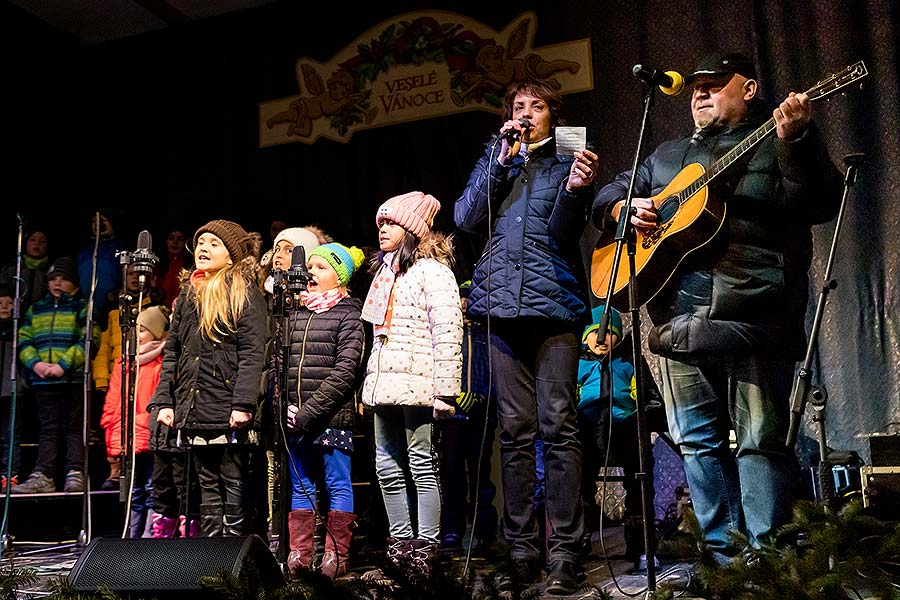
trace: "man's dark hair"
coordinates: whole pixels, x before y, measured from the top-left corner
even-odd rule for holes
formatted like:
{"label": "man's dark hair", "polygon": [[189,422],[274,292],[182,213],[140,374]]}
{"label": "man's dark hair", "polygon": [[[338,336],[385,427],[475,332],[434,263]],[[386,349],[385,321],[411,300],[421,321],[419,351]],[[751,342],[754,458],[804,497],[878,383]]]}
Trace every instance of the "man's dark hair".
{"label": "man's dark hair", "polygon": [[512,119],[513,106],[516,96],[520,93],[524,93],[544,101],[547,105],[551,115],[551,126],[565,125],[565,120],[562,115],[563,101],[559,92],[545,82],[540,80],[529,79],[513,83],[507,89],[504,102],[505,108],[504,121]]}

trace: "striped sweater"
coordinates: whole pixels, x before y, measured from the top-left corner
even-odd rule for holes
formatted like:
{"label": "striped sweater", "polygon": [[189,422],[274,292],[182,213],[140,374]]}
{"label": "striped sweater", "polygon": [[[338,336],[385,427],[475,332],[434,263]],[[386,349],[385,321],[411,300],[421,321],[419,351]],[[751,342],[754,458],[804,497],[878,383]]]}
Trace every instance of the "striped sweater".
{"label": "striped sweater", "polygon": [[[87,302],[80,293],[76,291],[75,295],[63,293],[58,299],[49,293],[29,307],[19,331],[19,359],[27,369],[31,385],[47,385],[73,382],[83,372],[84,362],[85,326],[87,315]],[[34,365],[41,361],[60,365],[65,373],[64,377],[57,379],[42,379],[33,372]],[[95,329],[95,339],[99,332]]]}

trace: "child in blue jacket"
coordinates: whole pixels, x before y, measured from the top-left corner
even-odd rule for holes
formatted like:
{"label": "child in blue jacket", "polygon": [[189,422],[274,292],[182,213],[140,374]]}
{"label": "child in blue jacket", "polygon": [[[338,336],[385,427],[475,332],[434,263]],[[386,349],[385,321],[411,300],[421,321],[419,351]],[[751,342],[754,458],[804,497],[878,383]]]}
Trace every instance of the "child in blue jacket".
{"label": "child in blue jacket", "polygon": [[[606,463],[607,448],[609,448],[609,466],[618,466],[624,469],[626,558],[637,563],[644,551],[643,540],[642,504],[640,482],[635,476],[639,469],[639,451],[637,430],[635,369],[632,361],[631,336],[622,337],[622,319],[617,310],[611,308],[609,328],[605,340],[598,340],[599,319],[604,309],[603,305],[593,308],[593,323],[584,329],[577,385],[579,434],[583,451],[582,490],[585,512],[586,533],[599,529],[600,508],[595,500],[599,468]],[[661,396],[644,359],[643,363],[648,423],[651,431],[665,431]],[[653,471],[652,454],[648,472]]]}

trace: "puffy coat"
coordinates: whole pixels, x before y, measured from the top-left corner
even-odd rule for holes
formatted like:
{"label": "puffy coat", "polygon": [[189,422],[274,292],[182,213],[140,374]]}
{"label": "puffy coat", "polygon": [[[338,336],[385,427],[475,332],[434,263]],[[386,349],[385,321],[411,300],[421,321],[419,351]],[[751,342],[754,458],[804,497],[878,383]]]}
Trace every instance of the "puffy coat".
{"label": "puffy coat", "polygon": [[[457,226],[465,231],[484,235],[491,226],[492,238],[474,269],[467,310],[469,317],[477,320],[486,317],[489,309],[493,318],[539,317],[577,324],[585,323],[589,316],[586,278],[578,242],[586,226],[591,195],[589,187],[572,194],[564,189],[573,158],[556,154],[553,140],[533,152],[527,161],[517,155],[505,167],[490,159],[490,150],[478,160],[462,195],[456,202],[454,215]],[[489,184],[493,223],[487,224]]]}
{"label": "puffy coat", "polygon": [[[30,306],[19,328],[18,353],[20,361],[28,369],[29,383],[33,385],[51,385],[77,382],[83,376],[85,357],[84,353],[87,316],[87,301],[77,289],[74,294],[62,293],[58,299],[48,292],[45,296]],[[42,379],[33,372],[34,365],[40,361],[58,364],[64,370],[64,377],[57,379],[52,378]],[[95,340],[99,334],[99,327],[94,327],[92,332]]]}
{"label": "puffy coat", "polygon": [[[651,351],[674,358],[696,353],[765,351],[779,357],[800,358],[805,346],[804,318],[808,299],[808,271],[812,255],[811,225],[833,219],[840,203],[840,176],[831,161],[815,127],[811,125],[800,139],[787,143],[770,136],[722,175],[727,178],[709,191],[726,200],[726,222],[712,243],[688,255],[665,286],[647,306],[654,326],[648,339]],[[754,101],[743,123],[710,137],[694,136],[663,143],[640,165],[635,184],[635,197],[648,197],[659,193],[683,167],[695,161],[707,166],[736,145],[764,121],[769,113],[762,102]],[[599,227],[610,228],[609,206],[626,195],[630,172],[623,173],[598,192],[594,205],[594,217]]]}
{"label": "puffy coat", "polygon": [[461,350],[462,334],[462,317],[458,287],[449,265],[452,251],[448,240],[436,234],[420,242],[416,260],[407,272],[397,277],[394,284],[393,314],[388,335],[375,337],[371,354],[368,361],[362,396],[365,404],[370,406],[381,405],[432,406],[434,396],[456,396],[460,392],[462,360]]}
{"label": "puffy coat", "polygon": [[175,428],[193,430],[227,430],[232,409],[255,414],[258,404],[259,384],[264,365],[264,350],[266,326],[266,306],[259,289],[252,284],[253,278],[247,277],[247,300],[234,333],[220,334],[220,342],[215,342],[200,333],[198,309],[195,302],[196,292],[190,285],[184,286],[176,302],[164,351],[163,366],[159,385],[152,401],[157,408],[175,408]]}
{"label": "puffy coat", "polygon": [[[159,381],[162,365],[162,355],[147,363],[140,365],[135,393],[135,405],[136,409],[134,446],[137,452],[145,452],[149,450],[149,437],[150,439],[148,405]],[[118,456],[121,443],[121,355],[115,362],[110,379],[100,424],[105,431],[106,447],[108,456]]]}
{"label": "puffy coat", "polygon": [[[327,428],[352,429],[354,416],[354,402],[360,378],[365,337],[360,315],[362,302],[355,298],[345,298],[327,311],[317,314],[303,307],[293,312],[290,317],[290,349],[288,375],[288,401],[297,404],[300,390],[298,421],[302,429],[313,436],[318,436]],[[298,382],[298,367],[301,373]]]}

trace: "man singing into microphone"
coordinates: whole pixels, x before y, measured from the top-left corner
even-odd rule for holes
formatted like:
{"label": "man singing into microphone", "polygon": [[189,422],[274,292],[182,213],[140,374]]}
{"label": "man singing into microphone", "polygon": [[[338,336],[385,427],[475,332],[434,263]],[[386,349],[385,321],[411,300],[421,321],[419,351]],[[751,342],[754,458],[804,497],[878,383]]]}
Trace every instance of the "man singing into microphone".
{"label": "man singing into microphone", "polygon": [[[635,184],[631,223],[643,233],[658,226],[657,214],[649,197],[658,194],[688,163],[700,163],[706,168],[773,116],[776,134],[765,139],[719,177],[710,192],[726,202],[725,222],[712,241],[687,256],[647,307],[653,326],[649,338],[650,350],[660,355],[661,383],[670,431],[681,450],[694,509],[705,534],[705,543],[721,564],[743,549],[732,547],[728,531],[745,533],[756,548],[790,518],[794,485],[798,480],[794,453],[784,447],[789,421],[789,400],[795,361],[803,356],[805,345],[804,319],[808,298],[808,271],[812,255],[811,226],[834,218],[840,203],[840,178],[811,119],[809,97],[792,93],[773,111],[759,99],[754,63],[742,53],[718,53],[705,57],[685,81],[692,90],[691,110],[695,127],[694,134],[663,143],[640,165]],[[614,229],[632,173],[625,172],[599,191],[594,201],[593,220],[600,229]],[[729,432],[735,430],[737,450],[729,449]]]}
{"label": "man singing into microphone", "polygon": [[464,231],[488,237],[484,253],[474,268],[467,309],[469,319],[489,322],[491,371],[498,409],[504,496],[504,529],[518,584],[530,584],[539,578],[541,547],[536,520],[546,516],[534,514],[536,438],[543,440],[546,481],[546,509],[549,520],[548,593],[569,594],[577,588],[576,564],[583,527],[579,494],[581,459],[576,430],[575,391],[581,331],[590,318],[579,240],[586,224],[592,184],[597,170],[597,155],[586,149],[569,156],[557,155],[553,128],[561,122],[562,98],[542,81],[525,81],[511,85],[505,97],[507,118],[470,175],[466,189],[455,205],[455,222]]}

